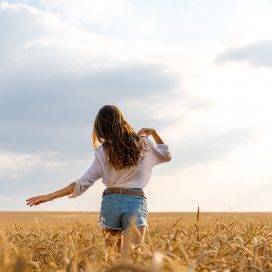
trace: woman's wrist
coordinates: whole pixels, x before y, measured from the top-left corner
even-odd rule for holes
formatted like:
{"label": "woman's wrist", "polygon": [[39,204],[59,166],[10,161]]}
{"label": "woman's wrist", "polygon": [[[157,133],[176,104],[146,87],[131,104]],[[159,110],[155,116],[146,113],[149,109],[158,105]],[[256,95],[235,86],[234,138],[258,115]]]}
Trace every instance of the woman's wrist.
{"label": "woman's wrist", "polygon": [[151,134],[152,136],[157,135],[158,135],[155,129],[154,128],[151,132]]}
{"label": "woman's wrist", "polygon": [[157,144],[164,144],[163,140],[162,140],[158,134],[155,129],[152,131],[152,136],[156,143]]}

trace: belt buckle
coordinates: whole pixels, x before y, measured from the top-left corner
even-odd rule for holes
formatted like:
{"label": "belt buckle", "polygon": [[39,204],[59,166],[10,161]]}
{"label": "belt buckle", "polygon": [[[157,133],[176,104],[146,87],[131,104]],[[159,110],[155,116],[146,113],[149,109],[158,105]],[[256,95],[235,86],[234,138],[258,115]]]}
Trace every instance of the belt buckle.
{"label": "belt buckle", "polygon": [[122,194],[122,188],[119,189],[119,194],[123,195]]}

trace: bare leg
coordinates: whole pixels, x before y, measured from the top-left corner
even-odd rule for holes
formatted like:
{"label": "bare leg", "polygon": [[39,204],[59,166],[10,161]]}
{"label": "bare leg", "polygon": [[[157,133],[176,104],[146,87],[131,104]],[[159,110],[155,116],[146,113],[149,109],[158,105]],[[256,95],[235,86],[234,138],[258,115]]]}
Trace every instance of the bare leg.
{"label": "bare leg", "polygon": [[117,251],[121,251],[121,249],[123,245],[123,236],[121,232],[122,231],[117,230],[107,229],[103,229],[103,233],[105,238],[105,244],[106,248],[113,248],[116,244],[117,250]]}
{"label": "bare leg", "polygon": [[142,226],[137,228],[132,226],[131,229],[126,232],[124,236],[124,244],[127,245],[131,243],[133,247],[134,248],[138,246],[141,246],[143,243],[146,231],[146,226]]}
{"label": "bare leg", "polygon": [[133,244],[136,246],[138,245],[142,245],[143,243],[146,231],[146,227],[144,226],[140,227],[138,227],[138,230],[140,235],[135,235],[133,240]]}

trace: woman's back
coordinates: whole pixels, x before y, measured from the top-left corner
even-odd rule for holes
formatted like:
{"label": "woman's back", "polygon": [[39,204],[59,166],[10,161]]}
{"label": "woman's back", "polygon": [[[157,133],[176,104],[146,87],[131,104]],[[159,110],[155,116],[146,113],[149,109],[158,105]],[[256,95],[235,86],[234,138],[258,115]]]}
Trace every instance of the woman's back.
{"label": "woman's back", "polygon": [[94,159],[92,164],[89,169],[85,172],[83,176],[76,180],[76,186],[74,192],[68,197],[75,197],[82,194],[84,192],[97,180],[101,178],[106,187],[111,187],[140,188],[144,188],[148,183],[152,172],[152,168],[156,165],[171,160],[171,156],[168,145],[164,144],[154,144],[148,137],[140,136],[144,142],[143,154],[143,158],[140,158],[137,165],[126,168],[120,170],[116,170],[110,163],[107,155],[103,148],[103,144],[99,146],[96,150],[94,154]]}
{"label": "woman's back", "polygon": [[144,188],[147,184],[150,178],[151,173],[154,166],[161,163],[169,161],[171,159],[171,155],[168,148],[168,145],[162,144],[156,145],[151,142],[147,137],[141,137],[146,144],[146,148],[143,148],[143,159],[141,158],[136,166],[132,166],[126,169],[116,170],[108,163],[106,154],[103,150],[103,145],[99,148],[97,158],[100,160],[103,182],[107,187],[115,187],[138,188]]}

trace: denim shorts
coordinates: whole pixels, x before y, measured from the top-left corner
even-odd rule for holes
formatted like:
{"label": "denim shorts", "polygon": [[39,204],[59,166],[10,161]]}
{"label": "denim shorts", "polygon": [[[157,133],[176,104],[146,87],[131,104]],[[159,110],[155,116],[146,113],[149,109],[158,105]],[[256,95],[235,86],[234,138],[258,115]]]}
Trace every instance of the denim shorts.
{"label": "denim shorts", "polygon": [[[132,194],[112,193],[103,195],[102,200],[100,213],[99,224],[102,229],[125,230],[129,228],[131,221],[138,227],[147,226],[147,220],[148,214],[147,209],[147,205],[145,196],[139,196]],[[143,192],[142,189],[133,188],[118,188],[118,189],[134,191],[139,192]]]}

